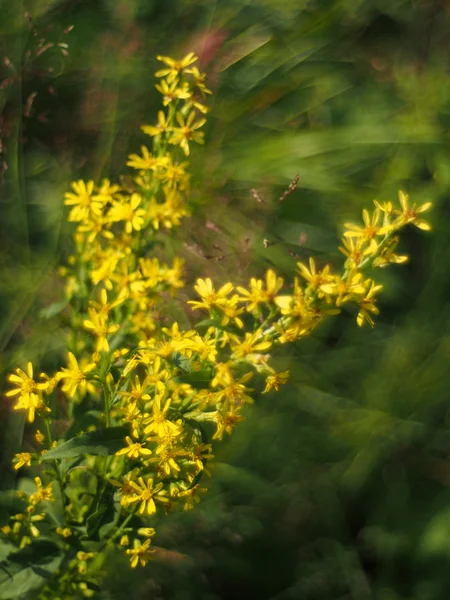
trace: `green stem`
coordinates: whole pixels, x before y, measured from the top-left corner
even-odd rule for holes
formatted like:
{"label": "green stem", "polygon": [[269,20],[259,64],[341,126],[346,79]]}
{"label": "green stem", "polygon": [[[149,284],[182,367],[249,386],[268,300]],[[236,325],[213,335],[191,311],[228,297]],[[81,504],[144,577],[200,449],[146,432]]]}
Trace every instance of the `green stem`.
{"label": "green stem", "polygon": [[[58,462],[56,459],[52,461],[59,487],[60,487],[62,508],[63,516],[65,522],[65,516],[64,493],[64,487],[59,468]],[[49,447],[51,448],[52,442],[53,442],[50,425],[50,420],[48,417],[44,419]]]}

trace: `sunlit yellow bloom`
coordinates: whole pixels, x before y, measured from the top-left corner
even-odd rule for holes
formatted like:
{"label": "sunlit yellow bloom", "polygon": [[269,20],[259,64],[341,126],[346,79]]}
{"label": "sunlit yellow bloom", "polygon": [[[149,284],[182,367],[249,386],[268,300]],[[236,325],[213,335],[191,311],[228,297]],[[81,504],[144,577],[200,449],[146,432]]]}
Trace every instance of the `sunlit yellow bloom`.
{"label": "sunlit yellow bloom", "polygon": [[145,209],[139,207],[142,201],[141,195],[137,193],[133,193],[127,203],[123,200],[114,203],[108,214],[109,219],[113,222],[125,221],[125,231],[130,235],[134,230],[137,231],[141,230],[144,223],[144,217],[146,213]]}
{"label": "sunlit yellow bloom", "polygon": [[345,303],[349,302],[358,298],[365,294],[366,290],[362,280],[362,274],[354,269],[344,278],[336,277],[334,286],[333,293],[336,298],[335,300],[336,306],[340,306]]}
{"label": "sunlit yellow bloom", "polygon": [[154,536],[156,532],[154,528],[150,527],[142,527],[144,528],[140,528],[137,530],[137,534],[142,536],[145,537],[150,537]]}
{"label": "sunlit yellow bloom", "polygon": [[170,130],[170,126],[169,122],[166,118],[166,114],[162,111],[158,111],[158,121],[156,125],[145,125],[141,126],[141,130],[146,134],[152,136],[159,136],[166,131]]}
{"label": "sunlit yellow bloom", "polygon": [[198,279],[194,288],[202,299],[202,301],[188,301],[188,304],[192,305],[194,310],[201,308],[209,309],[216,305],[221,306],[233,289],[233,285],[229,283],[224,284],[217,292],[214,289],[211,278],[207,278],[205,279]]}
{"label": "sunlit yellow bloom", "polygon": [[364,258],[373,253],[373,249],[377,250],[377,245],[373,246],[367,246],[362,238],[344,237],[341,241],[342,245],[337,249],[349,258],[345,265],[352,269],[357,268]]}
{"label": "sunlit yellow bloom", "polygon": [[269,341],[264,341],[264,333],[260,330],[255,331],[257,332],[251,333],[246,332],[244,335],[244,339],[240,339],[236,336],[234,336],[234,340],[231,345],[231,347],[233,354],[236,358],[244,358],[248,355],[257,352],[263,352],[269,349],[273,344]]}
{"label": "sunlit yellow bloom", "polygon": [[100,215],[102,216],[92,215],[89,220],[80,225],[77,230],[78,233],[82,233],[87,235],[87,242],[91,245],[96,239],[98,235],[110,241],[114,239],[114,234],[109,230],[110,224],[104,216]]}
{"label": "sunlit yellow bloom", "polygon": [[224,433],[231,434],[236,425],[244,419],[239,413],[241,406],[228,406],[230,407],[225,407],[216,413],[215,418],[217,430],[213,436],[213,440],[214,439],[222,440]]}
{"label": "sunlit yellow bloom", "polygon": [[206,119],[201,119],[195,122],[194,121],[196,115],[193,110],[188,116],[186,120],[181,113],[177,113],[176,117],[179,127],[173,127],[171,136],[168,141],[172,144],[180,146],[184,152],[186,156],[190,154],[189,146],[189,142],[193,141],[200,144],[204,144],[204,133],[196,131],[206,123]]}
{"label": "sunlit yellow bloom", "polygon": [[129,155],[129,159],[126,165],[136,169],[143,170],[152,170],[158,163],[158,158],[153,156],[145,145],[141,146],[142,157],[136,154]]}
{"label": "sunlit yellow bloom", "polygon": [[32,454],[31,454],[27,452],[23,453],[19,453],[15,455],[15,459],[14,470],[18,470],[24,466],[29,467],[31,466]]}
{"label": "sunlit yellow bloom", "polygon": [[381,203],[376,200],[374,200],[374,204],[376,208],[377,208],[388,216],[392,214],[393,210],[393,204],[390,202],[385,202]]}
{"label": "sunlit yellow bloom", "polygon": [[249,302],[247,310],[251,312],[261,303],[272,303],[283,285],[283,279],[277,276],[275,272],[271,269],[269,269],[266,274],[265,288],[263,281],[252,278],[250,281],[250,289],[249,291],[242,287],[238,287],[237,290],[242,296],[239,301]]}
{"label": "sunlit yellow bloom", "polygon": [[119,481],[114,479],[109,479],[110,483],[119,488],[120,488],[118,492],[119,496],[121,496],[120,503],[123,506],[127,506],[129,502],[129,498],[134,495],[134,490],[131,484],[132,479],[134,474],[130,474],[123,477],[123,481]]}
{"label": "sunlit yellow bloom", "polygon": [[199,358],[202,360],[208,360],[212,362],[214,361],[217,354],[216,342],[215,337],[203,337],[197,334],[194,337],[182,343],[182,347],[190,350],[194,352],[199,354]]}
{"label": "sunlit yellow bloom", "polygon": [[286,383],[289,377],[289,372],[288,370],[270,375],[266,378],[266,384],[263,393],[266,393],[274,389],[278,391],[282,385]]}
{"label": "sunlit yellow bloom", "polygon": [[374,327],[374,321],[370,313],[375,314],[379,314],[379,310],[375,304],[375,294],[382,289],[383,285],[376,285],[373,280],[369,280],[365,282],[368,287],[368,289],[364,297],[359,300],[360,309],[357,316],[357,322],[358,326],[362,326],[366,321],[370,326]]}
{"label": "sunlit yellow bloom", "polygon": [[53,482],[50,482],[45,488],[42,484],[40,477],[35,477],[34,481],[37,487],[37,491],[34,494],[30,495],[30,500],[31,504],[36,504],[42,501],[54,501],[53,490]]}
{"label": "sunlit yellow bloom", "polygon": [[37,430],[35,434],[35,438],[38,444],[42,444],[44,442],[45,438],[45,436],[39,431],[41,430]]}
{"label": "sunlit yellow bloom", "polygon": [[177,477],[182,468],[177,464],[176,459],[181,454],[179,451],[171,449],[169,445],[163,444],[157,448],[156,453],[159,459],[158,464],[159,474],[162,478],[164,475],[169,476]]}
{"label": "sunlit yellow bloom", "polygon": [[141,384],[140,380],[138,375],[136,375],[134,381],[135,382],[131,381],[131,391],[119,391],[117,395],[128,398],[135,406],[136,401],[143,400],[150,400],[150,395],[144,391],[147,387],[147,381],[144,381],[144,385]]}
{"label": "sunlit yellow bloom", "polygon": [[394,253],[398,245],[399,241],[398,235],[393,237],[394,238],[389,239],[382,249],[379,255],[374,259],[372,263],[374,267],[384,267],[390,264],[403,264],[408,260],[408,256],[404,255],[398,255]]}
{"label": "sunlit yellow bloom", "polygon": [[309,262],[309,268],[301,262],[297,263],[297,266],[300,273],[308,283],[311,290],[319,292],[319,297],[330,295],[333,291],[333,286],[335,279],[330,270],[330,266],[326,265],[323,270],[317,270],[314,259],[310,257]]}
{"label": "sunlit yellow bloom", "polygon": [[248,388],[244,385],[253,375],[252,371],[244,375],[237,381],[232,380],[223,385],[222,389],[218,390],[217,395],[217,399],[229,402],[237,406],[243,404],[244,402],[253,403],[253,398],[245,392],[254,391],[250,388]]}
{"label": "sunlit yellow bloom", "polygon": [[101,314],[108,317],[110,312],[115,308],[120,305],[126,300],[128,295],[127,290],[122,288],[119,292],[115,300],[109,303],[106,289],[102,289],[100,293],[100,302],[90,301],[90,306],[95,309]]}
{"label": "sunlit yellow bloom", "polygon": [[111,184],[109,179],[105,178],[102,182],[97,191],[97,194],[93,196],[93,200],[104,203],[111,202],[116,194],[121,191],[120,185],[115,184]]}
{"label": "sunlit yellow bloom", "polygon": [[359,237],[371,243],[377,235],[384,235],[388,229],[388,227],[383,227],[379,224],[381,212],[377,207],[373,212],[372,217],[366,208],[362,212],[364,226],[363,227],[346,222],[345,227],[349,230],[344,232],[344,237]]}
{"label": "sunlit yellow bloom", "polygon": [[418,217],[419,214],[427,211],[431,208],[432,204],[430,201],[420,206],[414,204],[410,206],[409,201],[409,196],[403,192],[399,190],[399,200],[402,210],[395,224],[397,226],[411,223],[420,229],[427,231],[431,230],[431,225]]}
{"label": "sunlit yellow bloom", "polygon": [[199,89],[202,95],[207,94],[212,94],[212,91],[207,88],[205,84],[206,74],[200,72],[196,65],[185,70],[185,73],[190,74],[193,76],[195,82],[195,86]]}
{"label": "sunlit yellow bloom", "polygon": [[18,396],[17,402],[13,409],[17,410],[25,409],[28,413],[27,418],[29,422],[33,422],[35,417],[35,413],[37,409],[43,408],[43,402],[41,396],[40,386],[33,380],[33,367],[31,362],[28,362],[27,367],[27,374],[22,369],[18,368],[15,373],[9,375],[8,380],[17,386],[16,388],[6,392],[6,397]]}
{"label": "sunlit yellow bloom", "polygon": [[161,482],[153,486],[153,478],[149,478],[145,482],[143,477],[139,477],[136,484],[134,480],[130,481],[130,485],[136,494],[128,499],[128,503],[140,502],[140,506],[138,510],[139,514],[146,514],[151,515],[156,512],[155,500],[166,504],[169,500],[165,497],[166,493]]}
{"label": "sunlit yellow bloom", "polygon": [[128,435],[126,439],[128,446],[123,448],[116,452],[116,456],[126,455],[130,458],[135,459],[148,456],[152,454],[152,451],[141,444],[133,441]]}
{"label": "sunlit yellow bloom", "polygon": [[109,351],[109,344],[107,340],[107,335],[117,332],[120,327],[118,324],[108,326],[106,317],[102,314],[97,312],[93,309],[89,309],[89,313],[90,319],[85,319],[83,322],[83,327],[91,331],[97,338],[96,348],[97,352],[105,351]]}
{"label": "sunlit yellow bloom", "polygon": [[74,191],[65,193],[65,205],[73,206],[69,214],[68,221],[75,222],[84,221],[88,219],[91,214],[100,215],[102,211],[102,202],[93,198],[94,182],[89,180],[87,184],[82,180],[77,181],[79,182],[72,182],[71,186]]}
{"label": "sunlit yellow bloom", "polygon": [[64,381],[62,388],[62,390],[68,394],[68,396],[72,398],[75,394],[78,388],[83,396],[86,393],[87,381],[86,375],[96,367],[96,363],[90,363],[82,368],[79,365],[73,353],[69,352],[68,357],[68,368],[62,368],[61,370],[60,379]]}
{"label": "sunlit yellow bloom", "polygon": [[167,106],[173,102],[180,99],[187,99],[191,97],[191,92],[187,84],[185,83],[180,86],[178,80],[173,80],[171,83],[163,79],[160,84],[155,85],[156,89],[162,94],[163,98],[163,105]]}
{"label": "sunlit yellow bloom", "polygon": [[151,543],[151,539],[146,539],[143,544],[139,539],[135,539],[133,548],[127,549],[125,553],[131,556],[130,560],[130,564],[132,568],[136,568],[139,564],[144,567],[150,559],[152,554],[155,551],[149,549]]}
{"label": "sunlit yellow bloom", "polygon": [[144,433],[148,435],[153,433],[160,437],[162,437],[171,433],[180,433],[180,426],[167,418],[167,412],[170,407],[171,399],[167,400],[163,408],[161,408],[161,396],[156,396],[152,404],[152,414],[144,419],[143,423],[146,425]]}
{"label": "sunlit yellow bloom", "polygon": [[175,60],[169,57],[165,56],[158,55],[156,59],[160,61],[169,67],[157,71],[155,74],[156,77],[167,77],[167,80],[170,82],[177,78],[180,73],[192,64],[198,60],[198,59],[192,51],[186,55],[180,60]]}

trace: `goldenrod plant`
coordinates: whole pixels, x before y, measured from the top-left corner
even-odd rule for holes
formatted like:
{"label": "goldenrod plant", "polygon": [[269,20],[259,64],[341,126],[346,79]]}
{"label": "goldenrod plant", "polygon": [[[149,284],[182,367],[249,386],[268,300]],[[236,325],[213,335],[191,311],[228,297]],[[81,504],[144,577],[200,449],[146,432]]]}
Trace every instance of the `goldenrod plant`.
{"label": "goldenrod plant", "polygon": [[[214,457],[214,445],[232,432],[258,394],[279,390],[288,379],[289,371],[277,372],[271,365],[271,355],[280,347],[311,335],[324,318],[337,315],[345,306],[354,307],[357,324],[373,326],[381,287],[374,277],[376,269],[405,262],[407,257],[396,253],[401,229],[410,224],[427,231],[431,227],[421,217],[431,204],[416,205],[401,191],[398,204],[376,202],[373,211],[364,210],[361,224],[346,224],[340,250],[344,257],[340,272],[311,258],[306,264],[299,262],[292,281],[286,282],[271,268],[262,279],[251,278],[247,286],[230,281],[218,286],[209,278],[198,279],[194,287],[199,298],[187,302],[203,319],[186,331],[177,321],[164,328],[155,315],[183,285],[183,262],[176,258],[171,265],[163,264],[152,254],[156,232],[177,227],[188,213],[189,180],[188,159],[192,143],[203,143],[207,95],[211,93],[195,63],[197,59],[192,52],[179,61],[159,55],[163,68],[156,73],[163,106],[154,125],[144,125],[141,130],[152,138],[152,150],[143,144],[140,154],[131,154],[127,165],[135,171],[133,178],[122,178],[121,183],[76,181],[65,197],[69,220],[75,227],[73,253],[59,272],[65,281],[65,301],[49,308],[49,314],[63,310],[68,326],[66,363],[55,373],[36,373],[32,363],[8,376],[12,388],[5,394],[15,402],[14,409],[25,411],[30,428],[34,428],[35,450],[16,454],[13,461],[15,471],[31,470],[35,487],[17,492],[20,508],[1,529],[2,570],[7,574],[0,584],[0,598],[18,598],[30,593],[41,600],[95,596],[108,553],[118,549],[128,557],[132,569],[151,560],[155,513],[193,508],[202,493],[207,465]],[[55,423],[63,410],[67,426],[63,432]]]}

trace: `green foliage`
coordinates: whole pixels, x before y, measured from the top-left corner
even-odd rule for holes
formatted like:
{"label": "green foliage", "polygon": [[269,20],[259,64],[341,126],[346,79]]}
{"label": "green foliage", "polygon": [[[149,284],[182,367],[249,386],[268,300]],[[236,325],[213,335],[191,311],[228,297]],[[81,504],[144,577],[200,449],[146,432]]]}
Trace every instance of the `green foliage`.
{"label": "green foliage", "polygon": [[[384,275],[385,293],[379,323],[369,337],[347,326],[346,315],[279,357],[279,371],[289,368],[295,376],[281,396],[270,395],[255,406],[229,446],[220,451],[209,491],[195,510],[164,524],[159,545],[165,548],[145,570],[128,579],[122,558],[113,558],[102,594],[105,600],[153,597],[207,600],[239,597],[320,600],[349,598],[391,600],[434,600],[448,596],[448,462],[449,250],[448,246],[450,165],[448,138],[450,94],[446,53],[449,16],[444,3],[394,0],[203,2],[199,1],[139,2],[28,2],[38,24],[76,25],[68,37],[69,57],[52,81],[59,96],[45,97],[46,82],[28,81],[6,93],[9,105],[24,106],[31,91],[39,90],[33,107],[50,108],[47,124],[26,116],[13,126],[4,154],[8,165],[2,189],[1,323],[0,338],[4,369],[24,361],[20,345],[26,340],[28,357],[50,356],[43,368],[53,367],[60,352],[52,322],[39,320],[38,310],[58,297],[51,274],[64,241],[60,197],[75,172],[88,177],[116,172],[128,152],[143,140],[134,133],[155,107],[151,58],[158,52],[181,54],[197,36],[211,61],[206,67],[216,78],[207,151],[197,159],[190,235],[170,241],[168,253],[183,245],[191,276],[208,273],[227,280],[230,272],[241,278],[273,266],[284,274],[295,264],[290,252],[303,258],[314,251],[320,259],[334,244],[338,227],[371,199],[389,200],[400,187],[435,203],[433,234],[427,239],[418,231],[409,231],[402,244],[412,259],[408,267]],[[23,55],[29,35],[15,3],[6,4],[2,19],[2,55]],[[19,448],[24,422],[5,411],[5,461]],[[297,189],[281,203],[277,201],[297,172],[301,175]],[[14,477],[5,465],[3,484],[6,489]],[[263,202],[255,200],[249,189],[256,188]],[[20,131],[26,126],[28,134],[23,146]]]}
{"label": "green foliage", "polygon": [[106,456],[114,455],[123,445],[123,439],[128,433],[128,428],[121,426],[117,426],[103,430],[98,430],[83,434],[73,438],[46,452],[42,457],[44,461],[49,460],[75,458],[85,455]]}

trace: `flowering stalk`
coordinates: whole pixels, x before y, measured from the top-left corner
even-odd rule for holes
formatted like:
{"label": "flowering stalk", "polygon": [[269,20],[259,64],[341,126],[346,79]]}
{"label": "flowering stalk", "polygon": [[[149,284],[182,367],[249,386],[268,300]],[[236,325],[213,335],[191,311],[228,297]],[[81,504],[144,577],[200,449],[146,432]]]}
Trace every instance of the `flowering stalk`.
{"label": "flowering stalk", "polygon": [[291,287],[270,268],[263,280],[252,278],[247,286],[236,286],[229,281],[217,289],[211,279],[199,279],[194,287],[199,299],[188,301],[193,310],[206,312],[208,319],[190,330],[182,330],[177,322],[163,328],[157,320],[158,309],[183,286],[179,258],[170,266],[162,264],[151,253],[158,230],[175,228],[186,214],[189,179],[187,158],[192,142],[203,143],[202,128],[207,110],[201,100],[210,93],[191,53],[179,61],[159,56],[165,67],[156,73],[164,103],[155,124],[141,127],[153,140],[153,151],[142,145],[140,155],[132,154],[127,164],[137,172],[133,178],[114,185],[108,179],[96,186],[94,182],[75,181],[64,202],[71,208],[67,219],[75,224],[74,252],[60,272],[64,278],[69,331],[67,364],[52,375],[42,374],[36,382],[30,362],[26,373],[19,368],[9,378],[14,387],[6,395],[17,399],[14,409],[25,410],[30,422],[53,419],[57,394],[65,394],[71,425],[62,438],[52,442],[51,430],[35,439],[44,449],[32,453],[20,452],[15,458],[15,470],[53,463],[59,485],[62,508],[52,520],[39,503],[54,501],[52,480],[45,489],[37,476],[37,492],[22,496],[26,508],[0,530],[14,551],[32,545],[41,533],[35,523],[39,520],[46,538],[52,539],[56,578],[44,584],[40,599],[92,596],[107,552],[117,547],[128,556],[132,568],[146,564],[152,555],[153,519],[156,512],[192,508],[198,497],[208,463],[213,459],[213,444],[231,432],[243,418],[244,405],[253,403],[258,385],[265,394],[286,384],[289,372],[277,373],[270,364],[270,355],[279,346],[309,336],[326,316],[337,315],[345,304],[356,307],[358,325],[374,325],[373,315],[379,314],[375,299],[382,288],[365,272],[407,260],[396,254],[399,230],[410,223],[426,231],[430,226],[419,217],[431,205],[413,206],[401,191],[399,207],[376,202],[373,213],[363,210],[363,225],[347,224],[340,250],[345,256],[343,274],[334,273],[330,265],[319,267],[312,257],[307,264],[299,263]]}

